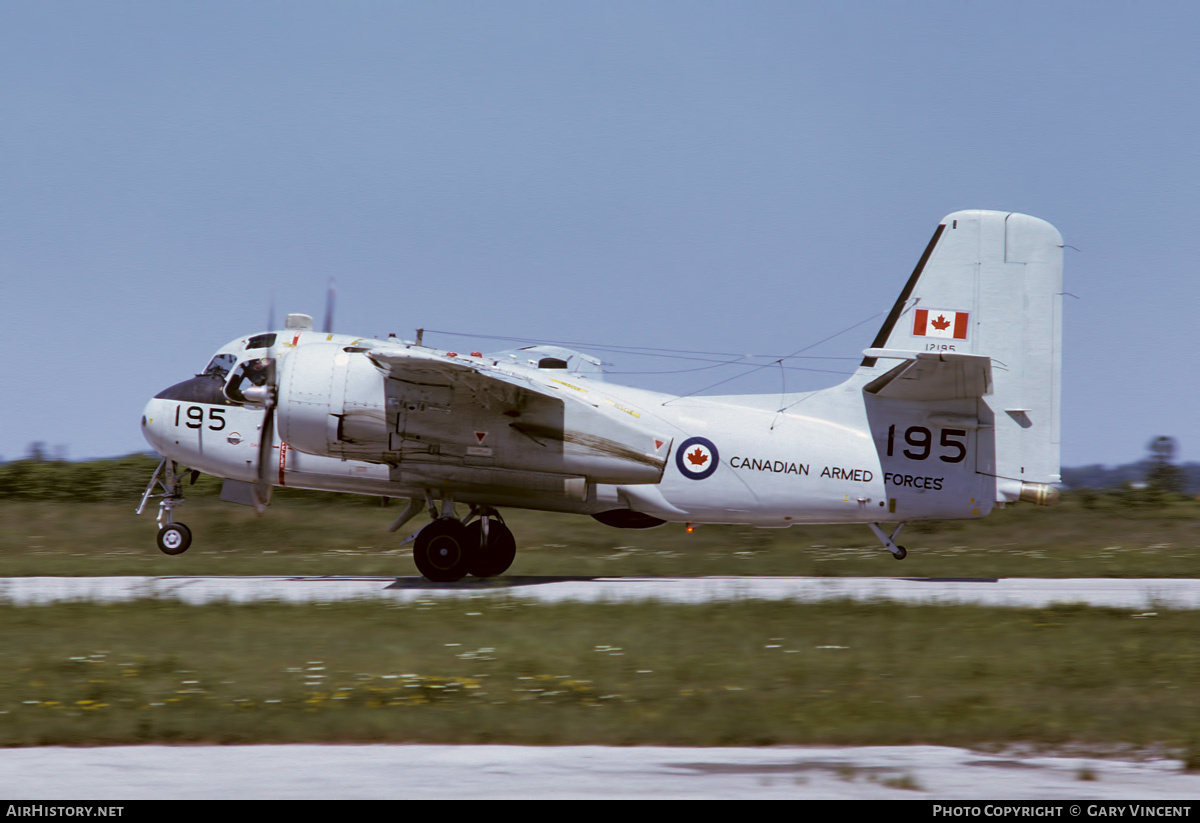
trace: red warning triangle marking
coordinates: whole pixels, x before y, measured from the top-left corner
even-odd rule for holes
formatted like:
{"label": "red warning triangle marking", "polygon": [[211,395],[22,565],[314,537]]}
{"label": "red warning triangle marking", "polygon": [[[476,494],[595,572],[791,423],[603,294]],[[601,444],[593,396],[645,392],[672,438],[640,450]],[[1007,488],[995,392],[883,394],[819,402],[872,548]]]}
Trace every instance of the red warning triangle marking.
{"label": "red warning triangle marking", "polygon": [[664,441],[657,439],[654,440],[655,445],[655,449],[656,451],[661,448],[664,443]]}
{"label": "red warning triangle marking", "polygon": [[486,431],[483,432],[477,431],[474,433],[478,443],[482,444],[487,435]]}

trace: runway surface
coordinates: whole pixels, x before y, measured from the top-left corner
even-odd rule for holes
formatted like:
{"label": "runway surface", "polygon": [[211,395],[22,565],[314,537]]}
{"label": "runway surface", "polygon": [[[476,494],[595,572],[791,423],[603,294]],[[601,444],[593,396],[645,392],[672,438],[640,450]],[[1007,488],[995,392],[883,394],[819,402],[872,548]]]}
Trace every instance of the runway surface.
{"label": "runway surface", "polygon": [[314,602],[377,598],[410,601],[449,597],[518,597],[549,601],[616,602],[647,599],[689,603],[744,599],[790,600],[805,602],[844,598],[938,604],[965,603],[1013,607],[1038,607],[1058,603],[1078,603],[1124,609],[1200,609],[1200,579],[1072,579],[1010,578],[994,579],[751,577],[627,578],[521,576],[438,585],[417,577],[262,577],[37,577],[0,579],[0,601],[28,604],[73,600],[104,602],[146,598],[173,598],[187,603],[264,601]]}
{"label": "runway surface", "polygon": [[880,747],[662,748],[366,745],[351,746],[290,745],[286,746],[39,748],[0,750],[0,796],[33,800],[230,799],[479,799],[483,798],[610,799],[729,799],[1100,800],[1193,800],[1200,796],[1200,775],[1182,773],[1178,761],[1131,762],[1105,759],[984,754],[944,746]]}
{"label": "runway surface", "polygon": [[[1186,800],[1200,797],[1200,775],[1183,773],[1180,761],[1038,756],[1017,753],[987,754],[945,747],[795,747],[739,748],[281,745],[0,749],[0,796],[38,799],[341,798],[686,798],[761,799],[787,798],[973,800]],[[758,598],[804,602],[843,598],[937,604],[972,603],[1012,607],[1036,607],[1059,603],[1079,603],[1139,611],[1200,608],[1200,580],[1168,579],[671,578],[516,577],[441,586],[419,578],[281,577],[211,577],[9,578],[0,580],[0,601],[29,604],[69,601],[111,602],[149,597],[177,599],[186,603],[263,601],[322,602],[350,599],[426,600],[449,597],[516,597],[552,601],[616,602],[649,599],[687,603]]]}

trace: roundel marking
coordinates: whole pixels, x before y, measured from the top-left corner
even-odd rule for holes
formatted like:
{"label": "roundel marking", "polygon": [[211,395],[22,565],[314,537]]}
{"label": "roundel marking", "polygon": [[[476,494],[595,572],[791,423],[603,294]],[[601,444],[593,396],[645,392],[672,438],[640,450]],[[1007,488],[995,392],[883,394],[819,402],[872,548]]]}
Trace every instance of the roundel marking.
{"label": "roundel marking", "polygon": [[719,464],[719,451],[713,442],[703,437],[691,437],[683,442],[677,449],[675,461],[678,469],[683,476],[696,480],[702,480],[712,475],[716,470]]}

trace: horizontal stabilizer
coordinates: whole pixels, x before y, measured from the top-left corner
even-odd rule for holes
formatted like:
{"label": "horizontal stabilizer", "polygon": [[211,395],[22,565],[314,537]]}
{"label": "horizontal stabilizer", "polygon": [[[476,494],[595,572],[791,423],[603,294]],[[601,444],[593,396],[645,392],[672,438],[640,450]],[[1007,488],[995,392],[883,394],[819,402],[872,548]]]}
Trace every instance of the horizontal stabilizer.
{"label": "horizontal stabilizer", "polygon": [[902,362],[864,386],[864,391],[887,399],[926,401],[937,401],[976,398],[991,394],[993,385],[991,357],[981,355],[951,352],[921,352],[879,349],[868,349],[863,353],[868,357],[882,359],[898,359]]}

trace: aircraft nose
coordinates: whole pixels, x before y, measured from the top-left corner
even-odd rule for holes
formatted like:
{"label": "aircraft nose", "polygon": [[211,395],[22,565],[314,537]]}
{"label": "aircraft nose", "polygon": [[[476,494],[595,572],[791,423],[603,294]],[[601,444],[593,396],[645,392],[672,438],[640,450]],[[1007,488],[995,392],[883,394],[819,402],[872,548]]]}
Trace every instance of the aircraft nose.
{"label": "aircraft nose", "polygon": [[162,453],[163,427],[166,411],[164,401],[156,397],[149,400],[144,409],[141,421],[142,434],[147,441],[156,451]]}

